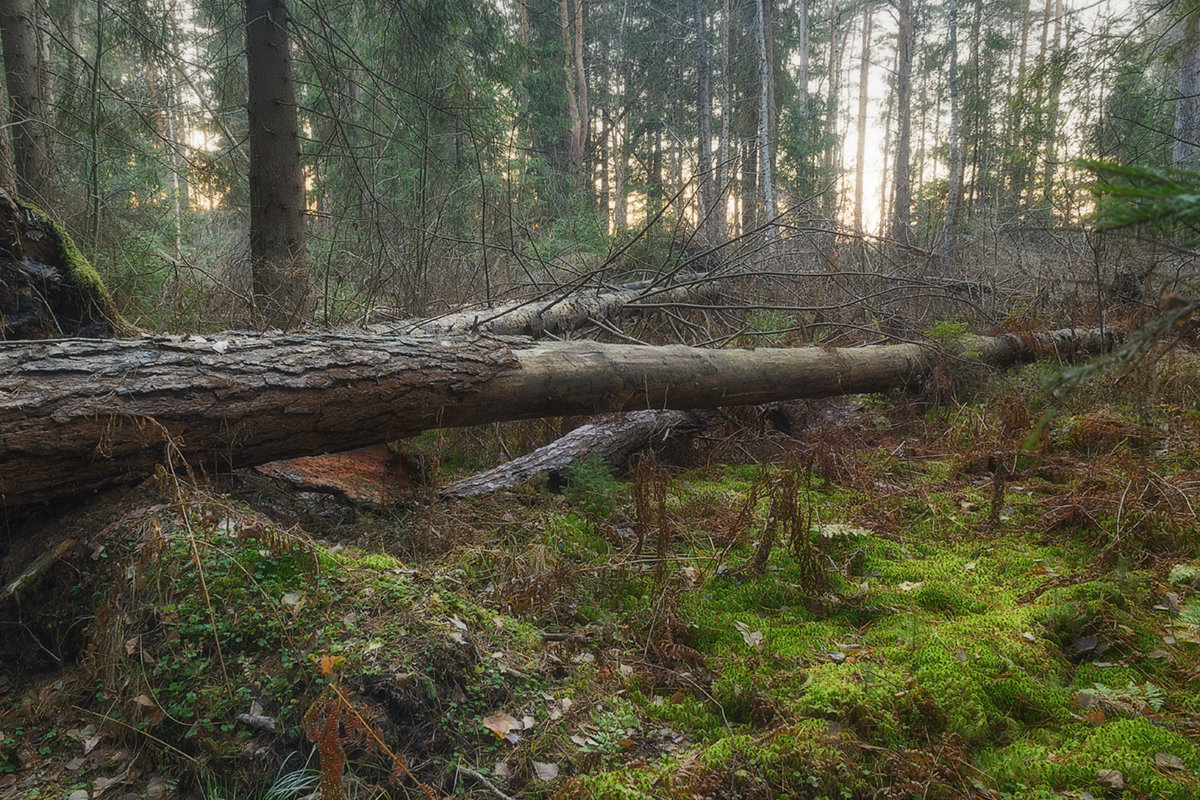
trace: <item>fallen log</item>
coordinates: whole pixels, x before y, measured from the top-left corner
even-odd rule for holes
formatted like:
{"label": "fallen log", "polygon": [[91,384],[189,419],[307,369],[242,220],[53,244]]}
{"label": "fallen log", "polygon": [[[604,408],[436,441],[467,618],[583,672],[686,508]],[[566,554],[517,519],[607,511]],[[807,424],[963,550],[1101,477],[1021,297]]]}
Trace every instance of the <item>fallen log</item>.
{"label": "fallen log", "polygon": [[637,411],[618,418],[587,424],[573,430],[545,446],[493,468],[450,483],[440,488],[439,493],[442,497],[462,498],[477,497],[519,485],[541,474],[559,472],[588,457],[597,457],[618,467],[652,442],[689,437],[703,430],[707,423],[698,414],[684,411]]}
{"label": "fallen log", "polygon": [[[10,508],[142,479],[161,464],[187,464],[201,470],[220,470],[400,439],[429,428],[561,415],[649,409],[692,409],[879,391],[919,385],[936,365],[937,349],[917,344],[878,345],[855,348],[728,350],[602,344],[588,341],[535,343],[527,339],[492,337],[379,337],[360,332],[333,332],[313,335],[229,333],[218,337],[150,337],[116,340],[71,339],[8,343],[0,346],[0,494]],[[1044,333],[971,338],[964,343],[964,355],[998,368],[1049,353],[1067,357],[1100,352],[1113,342],[1096,331],[1069,329]]]}
{"label": "fallen log", "polygon": [[720,290],[713,281],[698,273],[684,273],[662,281],[647,280],[621,285],[610,290],[582,289],[559,295],[519,301],[495,307],[453,312],[435,318],[378,323],[367,327],[368,331],[379,334],[485,333],[503,335],[540,337],[566,333],[596,322],[611,322],[632,311],[637,311],[638,302],[653,302],[657,307],[666,304],[708,305],[719,300]]}

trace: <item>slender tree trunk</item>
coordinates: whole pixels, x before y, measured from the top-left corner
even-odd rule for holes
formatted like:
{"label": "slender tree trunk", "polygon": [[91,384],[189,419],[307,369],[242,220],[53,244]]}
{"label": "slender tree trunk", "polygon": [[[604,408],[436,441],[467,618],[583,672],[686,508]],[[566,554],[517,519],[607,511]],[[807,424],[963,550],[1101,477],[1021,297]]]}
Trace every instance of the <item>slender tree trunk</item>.
{"label": "slender tree trunk", "polygon": [[[971,185],[966,191],[967,217],[971,217],[983,187],[991,184],[990,160],[993,156],[994,149],[987,119],[991,106],[991,99],[983,93],[983,64],[981,60],[982,0],[975,0],[971,34],[971,94],[973,101],[971,148]],[[989,166],[984,165],[983,158],[989,159]]]}
{"label": "slender tree trunk", "polygon": [[583,55],[583,9],[582,0],[574,0],[572,7],[569,0],[560,0],[562,38],[565,62],[564,69],[568,108],[569,131],[568,154],[568,169],[576,191],[592,193],[587,185],[585,162],[588,127],[587,86]]}
{"label": "slender tree trunk", "polygon": [[8,121],[8,102],[7,93],[4,86],[4,81],[0,81],[0,191],[12,196],[17,195],[16,178],[13,165],[12,146]]}
{"label": "slender tree trunk", "polygon": [[863,230],[863,217],[866,143],[867,117],[869,96],[868,92],[873,6],[868,3],[863,9],[862,36],[860,59],[857,127],[854,226],[854,230],[861,234]]}
{"label": "slender tree trunk", "polygon": [[1174,118],[1173,162],[1175,167],[1183,169],[1195,169],[1197,165],[1197,154],[1200,150],[1200,17],[1191,14],[1185,21],[1185,32],[1180,54],[1178,78],[1178,95]]}
{"label": "slender tree trunk", "polygon": [[296,100],[292,81],[288,29],[288,13],[284,0],[246,0],[246,46],[249,83],[249,118],[251,222],[250,231],[255,299],[260,325],[288,329],[308,322],[314,306],[305,249],[305,186],[299,158],[300,147]]}
{"label": "slender tree trunk", "polygon": [[83,0],[69,0],[67,9],[66,36],[68,51],[65,58],[65,93],[72,97],[78,98],[83,89],[85,62],[83,55],[83,35],[82,12]]}
{"label": "slender tree trunk", "polygon": [[953,229],[958,206],[961,187],[961,160],[959,140],[959,98],[957,44],[958,0],[950,0],[949,15],[949,69],[948,73],[950,108],[949,130],[950,152],[947,203],[946,214],[943,229],[942,258],[944,266],[948,267],[951,261],[953,246]]}
{"label": "slender tree trunk", "polygon": [[1054,7],[1054,20],[1052,48],[1047,64],[1046,99],[1047,110],[1044,134],[1045,154],[1043,158],[1042,195],[1050,214],[1055,210],[1054,183],[1057,166],[1057,127],[1059,119],[1059,106],[1061,95],[1061,81],[1064,71],[1060,63],[1062,43],[1063,14],[1064,10],[1062,0],[1056,0]]}
{"label": "slender tree trunk", "polygon": [[617,62],[614,80],[615,88],[615,95],[618,99],[617,116],[612,125],[613,191],[613,227],[616,232],[622,232],[628,228],[626,189],[629,168],[626,150],[626,140],[627,122],[625,90],[627,85],[623,68],[625,64],[625,40],[628,9],[628,0],[622,3],[621,14],[614,46]]}
{"label": "slender tree trunk", "polygon": [[894,195],[890,236],[901,244],[909,244],[911,215],[911,84],[913,29],[912,0],[898,0],[899,27],[897,43],[896,104],[897,134],[894,161]]}
{"label": "slender tree trunk", "polygon": [[884,126],[882,169],[879,194],[879,231],[881,235],[888,230],[888,224],[890,208],[888,204],[890,194],[886,189],[889,185],[892,162],[891,155],[893,151],[893,114],[895,102],[894,93],[888,93],[883,116]]}
{"label": "slender tree trunk", "polygon": [[697,153],[697,226],[707,239],[712,239],[713,219],[712,112],[711,77],[709,63],[709,43],[703,0],[694,0],[693,8],[697,43],[697,77],[698,132]]}
{"label": "slender tree trunk", "polygon": [[825,189],[823,200],[823,208],[825,215],[831,219],[836,217],[839,200],[837,171],[839,142],[841,138],[838,134],[839,97],[840,93],[840,58],[838,20],[839,15],[838,0],[830,0],[829,18],[830,22],[830,35],[827,70],[828,95],[826,105],[827,142],[823,156],[823,182]]}
{"label": "slender tree trunk", "polygon": [[797,66],[796,71],[796,81],[799,101],[802,109],[807,113],[807,106],[810,72],[809,0],[798,0],[796,13],[798,25],[796,51]]}
{"label": "slender tree trunk", "polygon": [[715,237],[718,242],[727,240],[730,215],[728,199],[730,195],[734,172],[732,164],[730,146],[731,102],[732,83],[731,68],[731,0],[722,0],[721,45],[721,115],[716,157],[716,217]]}
{"label": "slender tree trunk", "polygon": [[38,45],[38,72],[40,83],[40,94],[43,106],[46,110],[46,120],[50,120],[55,102],[54,83],[54,70],[51,45],[52,37],[50,20],[46,12],[45,3],[35,0],[35,9]]}
{"label": "slender tree trunk", "polygon": [[[767,9],[768,0],[756,0],[756,37],[758,46],[759,68],[759,123],[758,127],[759,177],[759,185],[762,208],[762,222],[769,224],[775,216],[773,177],[772,179],[771,114],[772,108],[770,54],[768,48],[767,26],[769,17]],[[773,237],[775,228],[769,227],[768,236]]]}
{"label": "slender tree trunk", "polygon": [[48,122],[48,111],[42,91],[43,85],[40,69],[39,34],[34,0],[0,0],[0,39],[3,43],[5,72],[10,106],[9,121],[11,125],[13,158],[18,197],[48,206],[50,170]]}

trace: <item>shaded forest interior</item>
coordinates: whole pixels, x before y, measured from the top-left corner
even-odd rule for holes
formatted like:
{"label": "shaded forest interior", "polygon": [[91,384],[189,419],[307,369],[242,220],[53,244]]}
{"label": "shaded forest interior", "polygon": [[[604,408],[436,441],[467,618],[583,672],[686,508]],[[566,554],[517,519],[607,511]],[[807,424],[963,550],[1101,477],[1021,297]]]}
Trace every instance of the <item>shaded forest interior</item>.
{"label": "shaded forest interior", "polygon": [[464,0],[0,0],[0,798],[640,798],[1019,799],[1200,797],[1200,363],[1197,352],[1200,108],[1200,3],[1195,0]]}

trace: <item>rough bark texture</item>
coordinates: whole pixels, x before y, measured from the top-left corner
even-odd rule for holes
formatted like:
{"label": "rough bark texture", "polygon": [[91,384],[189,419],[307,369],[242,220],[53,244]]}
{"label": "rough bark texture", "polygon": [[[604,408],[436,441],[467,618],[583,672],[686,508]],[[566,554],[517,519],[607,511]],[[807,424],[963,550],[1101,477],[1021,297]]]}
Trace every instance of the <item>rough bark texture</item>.
{"label": "rough bark texture", "polygon": [[0,37],[3,41],[5,73],[11,106],[10,115],[12,145],[18,195],[29,201],[45,204],[48,199],[47,194],[50,172],[48,149],[47,115],[39,66],[39,41],[34,0],[0,0]]}
{"label": "rough bark texture", "polygon": [[4,86],[5,81],[0,81],[0,189],[10,194],[16,194],[16,181],[13,166],[10,130],[8,122],[8,105],[7,92]]}
{"label": "rough bark texture", "polygon": [[619,418],[583,425],[541,448],[494,468],[445,485],[439,490],[442,496],[460,498],[481,496],[516,486],[542,474],[562,471],[586,457],[598,457],[613,465],[621,465],[653,442],[691,437],[704,429],[706,423],[698,414],[684,411],[638,411]]}
{"label": "rough bark texture", "polygon": [[260,323],[264,327],[291,328],[308,322],[314,305],[305,251],[304,180],[299,159],[300,143],[288,37],[288,13],[283,0],[246,0],[246,46],[249,83],[248,115],[249,119],[251,225],[250,230],[254,293]]}
{"label": "rough bark texture", "polygon": [[[919,385],[934,367],[933,350],[914,344],[840,348],[725,350],[564,342],[535,345],[526,339],[370,336],[359,331],[302,336],[229,333],[213,339],[65,340],[11,344],[0,350],[0,493],[8,506],[41,501],[139,479],[163,463],[218,470],[305,455],[336,451],[404,437],[428,428],[560,415],[647,409],[692,409],[886,390]],[[999,368],[1049,352],[1067,356],[1100,351],[1108,342],[1095,331],[1065,331],[970,340],[970,357]]]}
{"label": "rough bark texture", "polygon": [[67,336],[104,338],[117,335],[122,327],[111,300],[97,276],[67,236],[44,215],[18,202],[0,187],[0,340],[33,339]]}

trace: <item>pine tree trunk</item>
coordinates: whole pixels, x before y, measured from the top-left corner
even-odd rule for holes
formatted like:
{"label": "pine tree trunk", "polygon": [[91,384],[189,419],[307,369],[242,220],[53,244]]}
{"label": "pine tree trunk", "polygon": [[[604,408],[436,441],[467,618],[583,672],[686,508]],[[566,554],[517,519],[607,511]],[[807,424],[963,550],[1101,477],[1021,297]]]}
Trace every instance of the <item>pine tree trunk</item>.
{"label": "pine tree trunk", "polygon": [[42,91],[43,85],[40,68],[40,51],[35,0],[0,0],[0,38],[3,44],[5,73],[10,104],[13,158],[17,193],[23,200],[49,206],[50,172],[48,124],[48,111]]}
{"label": "pine tree trunk", "polygon": [[825,188],[822,197],[824,214],[831,219],[836,218],[839,199],[837,189],[837,175],[835,169],[838,159],[837,155],[840,139],[838,128],[840,81],[840,59],[838,21],[838,0],[831,0],[829,13],[830,27],[830,36],[827,69],[828,96],[826,100],[826,110],[827,142],[823,155],[823,170],[822,183]]}
{"label": "pine tree trunk", "polygon": [[16,195],[16,179],[13,164],[12,144],[8,122],[8,102],[7,93],[4,86],[4,81],[0,81],[0,191],[12,195]]}
{"label": "pine tree trunk", "polygon": [[[765,224],[770,224],[775,216],[771,149],[771,80],[770,55],[767,44],[767,29],[768,19],[767,4],[770,0],[756,0],[756,36],[758,48],[759,68],[759,123],[758,127],[759,185],[762,208],[761,220]],[[773,235],[774,227],[768,229],[768,236]]]}
{"label": "pine tree trunk", "polygon": [[696,201],[697,207],[698,229],[704,234],[706,239],[713,240],[711,233],[714,227],[712,218],[714,213],[713,195],[712,142],[712,98],[709,59],[709,45],[706,18],[702,0],[694,0],[693,6],[697,49],[697,104],[698,108],[697,179]]}
{"label": "pine tree trunk", "polygon": [[891,238],[903,245],[909,244],[911,217],[911,91],[913,27],[912,0],[898,0],[899,28],[897,43],[896,106],[897,130],[894,163],[894,195],[890,233]]}
{"label": "pine tree trunk", "polygon": [[306,258],[304,177],[299,160],[300,149],[297,107],[292,79],[288,29],[288,12],[283,0],[246,0],[246,46],[249,89],[250,200],[251,204],[250,237],[255,303],[259,323],[262,327],[287,329],[308,323],[315,305]]}
{"label": "pine tree trunk", "polygon": [[959,99],[957,43],[958,0],[950,0],[949,15],[949,73],[948,77],[950,106],[949,133],[950,151],[947,202],[946,214],[943,227],[942,260],[945,267],[950,265],[953,247],[953,231],[961,187],[961,162],[959,138]]}
{"label": "pine tree trunk", "polygon": [[1192,15],[1185,22],[1185,32],[1181,51],[1177,86],[1178,92],[1174,120],[1173,162],[1176,168],[1191,170],[1197,168],[1197,154],[1200,150],[1200,18]]}
{"label": "pine tree trunk", "polygon": [[872,25],[872,17],[873,5],[867,4],[863,12],[861,52],[860,58],[856,156],[854,230],[859,233],[863,233],[863,218],[866,140],[868,102],[869,98],[868,89],[870,60],[869,60]]}

